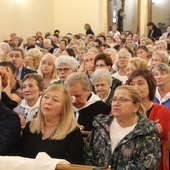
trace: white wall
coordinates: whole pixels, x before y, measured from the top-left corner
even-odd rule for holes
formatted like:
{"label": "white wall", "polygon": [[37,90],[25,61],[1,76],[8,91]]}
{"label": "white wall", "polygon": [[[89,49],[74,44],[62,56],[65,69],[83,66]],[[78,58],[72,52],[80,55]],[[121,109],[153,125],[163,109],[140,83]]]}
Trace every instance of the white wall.
{"label": "white wall", "polygon": [[91,26],[95,34],[97,34],[102,31],[103,31],[102,24],[103,21],[102,20],[103,9],[102,4],[104,0],[55,0],[55,4],[56,8],[55,13],[55,28],[61,30],[61,35],[65,35],[70,32],[73,34],[81,33],[85,33],[84,26],[85,23],[89,23]]}
{"label": "white wall", "polygon": [[22,36],[26,41],[26,37],[30,34],[34,33],[37,31],[41,31],[45,34],[48,31],[53,31],[54,27],[54,0],[1,0],[0,3],[1,10],[0,11],[0,21],[1,25],[0,32],[0,41],[2,41],[6,39],[9,39],[9,36],[11,32],[15,32],[17,35]]}
{"label": "white wall", "polygon": [[170,0],[153,0],[154,4],[152,6],[152,20],[157,26],[157,23],[161,22],[167,24],[165,25],[170,25]]}

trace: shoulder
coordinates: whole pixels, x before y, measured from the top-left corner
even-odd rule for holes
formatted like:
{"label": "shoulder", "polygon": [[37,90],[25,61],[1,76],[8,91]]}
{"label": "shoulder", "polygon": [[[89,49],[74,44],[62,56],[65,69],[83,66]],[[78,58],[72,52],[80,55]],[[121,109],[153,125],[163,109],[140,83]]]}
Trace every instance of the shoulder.
{"label": "shoulder", "polygon": [[37,73],[37,71],[24,67],[22,68],[22,72],[31,73]]}

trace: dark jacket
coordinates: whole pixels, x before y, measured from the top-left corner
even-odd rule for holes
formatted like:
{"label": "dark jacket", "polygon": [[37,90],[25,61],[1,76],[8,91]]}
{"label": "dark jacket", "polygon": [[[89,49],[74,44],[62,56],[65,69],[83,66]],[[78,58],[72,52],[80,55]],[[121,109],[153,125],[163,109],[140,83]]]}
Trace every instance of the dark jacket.
{"label": "dark jacket", "polygon": [[8,108],[3,104],[1,100],[0,101],[0,155],[12,155],[16,148],[20,139],[21,127],[20,123],[20,119],[18,115],[13,111]]}
{"label": "dark jacket", "polygon": [[21,80],[22,80],[26,74],[33,73],[37,73],[37,71],[29,69],[25,67],[23,67],[21,73],[20,81]]}
{"label": "dark jacket", "polygon": [[94,33],[91,29],[87,29],[89,30],[86,30],[86,35],[92,34],[93,36],[94,34]]}
{"label": "dark jacket", "polygon": [[160,37],[162,35],[161,30],[157,27],[156,26],[153,30],[153,34],[151,29],[149,32],[148,37],[151,38],[151,37],[156,38]]}
{"label": "dark jacket", "polygon": [[161,158],[161,143],[157,129],[154,122],[150,122],[147,118],[141,115],[138,115],[138,121],[133,131],[126,135],[117,145],[117,146],[112,154],[110,135],[110,127],[111,123],[114,118],[113,115],[105,116],[100,114],[93,123],[94,127],[90,134],[87,138],[85,147],[84,151],[84,164],[98,166],[103,167],[107,167],[111,166],[112,170],[157,170],[159,166]]}

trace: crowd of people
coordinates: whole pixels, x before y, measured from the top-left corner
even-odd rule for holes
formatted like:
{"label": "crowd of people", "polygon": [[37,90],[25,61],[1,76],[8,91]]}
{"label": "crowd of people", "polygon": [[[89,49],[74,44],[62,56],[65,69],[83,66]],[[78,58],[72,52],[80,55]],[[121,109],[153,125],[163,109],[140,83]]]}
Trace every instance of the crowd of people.
{"label": "crowd of people", "polygon": [[[168,170],[168,166],[166,158],[166,145],[169,138],[170,124],[170,24],[167,28],[167,32],[163,34],[152,21],[147,24],[149,32],[147,36],[129,32],[118,32],[116,23],[107,34],[101,33],[95,35],[90,25],[85,23],[85,34],[74,34],[60,35],[60,31],[56,30],[52,33],[49,32],[44,35],[39,31],[34,34],[29,35],[25,44],[19,35],[11,32],[10,40],[5,40],[0,43],[0,88],[1,92],[0,107],[0,155],[8,155],[21,156],[31,158],[35,158],[39,152],[45,152],[53,158],[58,158],[65,159],[74,164],[82,164],[114,169],[151,169]],[[84,143],[81,131],[88,131],[90,132],[85,143]],[[21,127],[23,130],[21,134]]]}

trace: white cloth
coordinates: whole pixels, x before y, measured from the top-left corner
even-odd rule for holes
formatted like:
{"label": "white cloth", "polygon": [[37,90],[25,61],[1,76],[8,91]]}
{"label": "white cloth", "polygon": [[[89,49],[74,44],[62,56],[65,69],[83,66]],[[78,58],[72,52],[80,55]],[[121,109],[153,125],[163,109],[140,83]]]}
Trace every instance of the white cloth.
{"label": "white cloth", "polygon": [[54,170],[56,169],[56,165],[61,164],[70,164],[69,162],[64,159],[56,159],[52,158],[47,154],[45,152],[42,152],[38,153],[35,159],[27,158],[16,156],[0,156],[0,170]]}
{"label": "white cloth", "polygon": [[112,74],[112,77],[114,77],[120,80],[120,82],[121,80],[123,84],[126,84],[126,82],[128,79],[127,75],[125,76],[123,76],[119,75],[118,70],[116,73]]}
{"label": "white cloth", "polygon": [[92,92],[91,93],[91,97],[90,98],[83,107],[78,109],[76,108],[74,109],[78,111],[89,106],[90,105],[102,99],[98,98],[100,97],[98,96]]}
{"label": "white cloth", "polygon": [[165,102],[170,99],[170,92],[168,92],[162,99],[161,96],[158,90],[158,87],[156,87],[156,94],[155,95],[157,99],[158,99],[160,103],[158,104],[161,104]]}
{"label": "white cloth", "polygon": [[113,119],[113,120],[110,126],[110,137],[111,141],[112,151],[113,152],[120,141],[122,139],[133,130],[136,125],[136,123],[132,126],[124,128],[121,127],[116,120],[117,119]]}
{"label": "white cloth", "polygon": [[37,115],[37,113],[39,108],[40,102],[40,98],[42,97],[39,97],[39,98],[35,104],[31,107],[27,104],[27,100],[23,99],[21,102],[21,104],[17,106],[17,107],[13,109],[14,111],[20,114],[26,118],[26,122],[30,121],[36,117]]}

